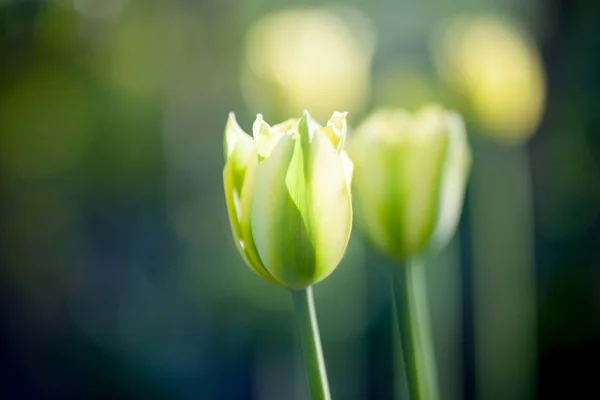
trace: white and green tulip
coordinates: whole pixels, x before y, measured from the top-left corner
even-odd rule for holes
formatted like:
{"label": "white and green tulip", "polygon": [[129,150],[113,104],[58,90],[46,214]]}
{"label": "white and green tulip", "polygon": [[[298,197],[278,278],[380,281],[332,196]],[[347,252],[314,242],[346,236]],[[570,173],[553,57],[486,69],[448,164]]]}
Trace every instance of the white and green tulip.
{"label": "white and green tulip", "polygon": [[429,244],[438,247],[444,246],[454,233],[462,208],[464,194],[471,163],[471,155],[462,118],[456,113],[447,111],[437,106],[428,106],[413,114],[401,109],[385,109],[375,112],[358,127],[349,146],[349,152],[355,164],[353,188],[359,222],[369,240],[381,251],[397,259],[404,259],[418,254]]}
{"label": "white and green tulip", "polygon": [[352,208],[350,190],[353,165],[342,149],[347,134],[346,113],[335,113],[323,128],[305,111],[301,118],[289,120],[273,126],[268,125],[259,113],[253,125],[253,138],[242,130],[231,112],[225,131],[225,154],[226,162],[223,173],[226,202],[233,235],[237,246],[246,263],[261,277],[273,283],[292,289],[304,289],[322,280],[332,273],[344,255],[350,236],[352,224]]}
{"label": "white and green tulip", "polygon": [[435,400],[439,398],[424,271],[418,256],[428,247],[443,247],[455,232],[460,215],[471,162],[471,155],[462,118],[457,114],[436,106],[428,106],[413,114],[401,109],[387,109],[376,112],[358,127],[348,149],[355,163],[353,190],[359,220],[366,236],[379,250],[397,261],[398,266],[391,269],[393,294],[410,398]]}

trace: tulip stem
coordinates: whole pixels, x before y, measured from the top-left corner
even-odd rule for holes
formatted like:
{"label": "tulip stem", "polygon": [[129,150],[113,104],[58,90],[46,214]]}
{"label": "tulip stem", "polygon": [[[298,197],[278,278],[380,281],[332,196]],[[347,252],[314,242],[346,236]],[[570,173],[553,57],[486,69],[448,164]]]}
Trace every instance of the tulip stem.
{"label": "tulip stem", "polygon": [[319,331],[314,303],[312,287],[300,290],[292,290],[293,305],[296,327],[299,337],[312,400],[331,400],[325,364],[321,344]]}
{"label": "tulip stem", "polygon": [[435,400],[439,399],[433,343],[430,325],[430,320],[424,266],[418,259],[413,258],[404,262],[399,266],[393,268],[392,288],[403,355],[405,365],[409,396],[413,400]]}

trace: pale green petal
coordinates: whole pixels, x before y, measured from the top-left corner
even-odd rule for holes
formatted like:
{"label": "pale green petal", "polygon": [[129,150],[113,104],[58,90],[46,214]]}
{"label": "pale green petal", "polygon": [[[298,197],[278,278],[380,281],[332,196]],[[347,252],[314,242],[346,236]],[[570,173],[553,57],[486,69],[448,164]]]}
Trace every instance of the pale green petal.
{"label": "pale green petal", "polygon": [[274,131],[264,120],[262,114],[258,114],[253,125],[253,136],[258,154],[261,160],[269,156],[270,153],[277,144],[284,133],[280,131]]}
{"label": "pale green petal", "polygon": [[225,166],[223,172],[224,189],[227,209],[231,228],[235,243],[245,261],[249,264],[249,262],[245,255],[243,248],[243,243],[240,224],[240,219],[239,192],[236,191],[233,182],[233,175],[232,162],[228,161]]}
{"label": "pale green petal", "polygon": [[[246,264],[260,276],[265,279],[273,283],[280,284],[276,280],[272,278],[264,268],[256,252],[251,236],[244,233],[244,228],[249,224],[242,218],[250,212],[247,204],[244,209],[242,200],[244,191],[247,193],[246,198],[250,197],[254,172],[257,164],[257,154],[253,151],[247,161],[247,167],[244,174],[248,182],[244,182],[243,188],[236,188],[234,184],[235,178],[234,158],[231,158],[226,164],[223,171],[223,176],[226,204],[232,232],[236,246]],[[245,231],[249,231],[248,227]]]}
{"label": "pale green petal", "polygon": [[232,112],[229,114],[224,137],[224,144],[225,160],[227,161],[231,156],[237,147],[238,156],[246,159],[254,147],[254,141],[247,133],[240,128],[235,118],[235,114]]}
{"label": "pale green petal", "polygon": [[271,127],[271,131],[277,132],[286,133],[293,130],[298,122],[298,118],[292,118],[280,123],[275,125]]}
{"label": "pale green petal", "polygon": [[255,152],[253,139],[242,130],[237,123],[234,113],[230,113],[226,127],[224,138],[224,148],[227,163],[231,164],[229,173],[231,176],[233,188],[239,197],[242,187],[246,171],[250,157]]}
{"label": "pale green petal", "polygon": [[339,112],[335,111],[332,115],[329,120],[328,123],[335,127],[335,129],[345,135],[347,132],[347,123],[346,119],[347,119],[348,112]]}
{"label": "pale green petal", "polygon": [[456,229],[461,214],[466,186],[471,166],[471,154],[467,138],[464,122],[458,113],[447,113],[446,119],[450,134],[448,152],[444,168],[437,224],[433,235],[432,242],[434,247],[440,248],[446,245],[452,237]]}
{"label": "pale green petal", "polygon": [[350,236],[352,224],[352,208],[348,177],[352,173],[350,160],[346,157],[348,164],[344,165],[343,158],[338,155],[327,138],[320,132],[316,132],[310,147],[309,177],[310,215],[313,237],[313,242],[317,252],[316,264],[318,280],[322,280],[331,274],[341,260],[345,252]]}
{"label": "pale green petal", "polygon": [[350,191],[351,186],[352,178],[353,177],[354,165],[352,161],[348,155],[345,151],[341,151],[340,153],[340,157],[342,161],[344,170],[344,173],[347,185]]}
{"label": "pale green petal", "polygon": [[307,204],[306,185],[302,154],[298,154],[300,139],[287,135],[282,138],[269,157],[257,166],[251,221],[253,234],[260,257],[269,273],[286,286],[292,288],[304,288],[315,282],[316,276],[316,256],[309,229],[303,216],[306,212]]}
{"label": "pale green petal", "polygon": [[387,254],[396,255],[399,247],[390,231],[391,220],[388,214],[391,208],[393,214],[401,205],[395,203],[395,198],[391,197],[394,192],[388,180],[396,168],[393,148],[368,136],[357,136],[350,141],[348,151],[354,163],[354,171],[352,185],[354,206],[357,211],[358,223],[371,243]]}
{"label": "pale green petal", "polygon": [[334,112],[332,116],[326,125],[326,126],[321,129],[322,131],[327,137],[331,142],[337,152],[340,153],[344,146],[347,134],[347,123],[346,119],[348,112],[339,113],[341,112]]}
{"label": "pale green petal", "polygon": [[410,130],[412,123],[412,115],[405,110],[401,109],[384,108],[376,111],[367,118],[357,129],[358,135],[367,138],[373,138],[376,140],[385,142],[391,145],[402,140]]}
{"label": "pale green petal", "polygon": [[234,114],[230,112],[225,131],[224,139],[224,143],[226,162],[223,172],[224,187],[228,212],[235,241],[238,246],[241,239],[241,234],[239,226],[240,216],[240,203],[242,188],[249,162],[253,153],[255,158],[254,145],[252,138],[243,131],[238,125]]}
{"label": "pale green petal", "polygon": [[299,121],[298,125],[298,129],[300,129],[299,126],[302,119],[303,118],[306,120],[306,124],[308,135],[311,141],[313,136],[315,132],[323,128],[322,127],[312,116],[311,116],[307,110],[304,110],[303,115],[304,116]]}
{"label": "pale green petal", "polygon": [[434,229],[437,215],[443,169],[447,148],[449,132],[443,128],[436,127],[436,123],[432,122],[417,126],[414,135],[410,135],[408,140],[400,142],[396,148],[397,162],[396,167],[398,172],[393,183],[396,201],[402,205],[398,212],[394,214],[392,209],[391,214],[397,217],[400,230],[396,231],[396,239],[401,241],[400,255],[405,256],[419,253],[428,242]]}
{"label": "pale green petal", "polygon": [[239,221],[240,229],[240,237],[239,244],[240,248],[244,254],[244,259],[253,271],[263,278],[272,283],[280,284],[277,280],[272,277],[265,269],[256,249],[252,235],[252,224],[250,219],[252,207],[252,195],[254,188],[254,178],[258,161],[258,155],[254,151],[249,160],[243,187],[242,188],[240,202],[240,217]]}

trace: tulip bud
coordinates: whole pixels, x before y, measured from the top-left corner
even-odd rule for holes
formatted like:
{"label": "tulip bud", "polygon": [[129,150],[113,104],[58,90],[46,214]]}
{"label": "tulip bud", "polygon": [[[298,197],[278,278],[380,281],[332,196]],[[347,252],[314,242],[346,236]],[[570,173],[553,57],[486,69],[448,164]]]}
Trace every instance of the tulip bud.
{"label": "tulip bud", "polygon": [[258,275],[271,282],[293,289],[305,288],[327,277],[338,265],[345,251],[351,231],[352,213],[350,190],[352,164],[342,148],[346,135],[346,113],[335,113],[323,128],[305,111],[301,119],[292,119],[271,127],[258,115],[253,126],[253,139],[237,125],[234,114],[230,114],[225,133],[225,154],[226,162],[223,173],[226,202],[233,235],[240,253],[246,262]]}
{"label": "tulip bud", "polygon": [[440,247],[446,244],[454,232],[461,212],[466,184],[471,162],[471,156],[462,119],[458,114],[430,105],[413,115],[401,109],[384,109],[373,114],[358,127],[349,144],[349,152],[355,164],[353,183],[354,199],[360,224],[369,240],[383,252],[396,258],[405,258],[418,254],[429,244]]}

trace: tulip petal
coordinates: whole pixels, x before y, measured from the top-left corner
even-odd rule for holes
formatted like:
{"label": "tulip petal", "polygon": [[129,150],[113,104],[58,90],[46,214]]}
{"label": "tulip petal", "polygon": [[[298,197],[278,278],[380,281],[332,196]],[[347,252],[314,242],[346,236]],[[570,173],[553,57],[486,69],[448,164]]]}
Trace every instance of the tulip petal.
{"label": "tulip petal", "polygon": [[292,130],[296,124],[297,124],[298,120],[297,118],[290,118],[290,119],[275,125],[271,127],[271,131],[277,132],[286,133]]}
{"label": "tulip petal", "polygon": [[[244,191],[251,192],[252,178],[258,159],[253,139],[240,128],[233,113],[230,113],[225,132],[224,143],[226,162],[223,172],[223,176],[226,204],[232,232],[236,246],[245,262],[260,276],[273,283],[277,283],[264,268],[256,252],[251,235],[244,234],[247,223],[243,222],[249,211],[249,207],[243,208]],[[245,198],[251,198],[247,194]]]}
{"label": "tulip petal", "polygon": [[472,161],[472,157],[468,143],[464,122],[458,113],[447,113],[446,118],[450,133],[449,138],[448,152],[444,167],[444,174],[442,180],[442,185],[437,224],[432,239],[433,245],[438,248],[445,246],[450,240],[455,232],[461,214],[466,186]]}
{"label": "tulip petal", "polygon": [[254,144],[252,138],[243,131],[238,125],[234,114],[230,112],[226,128],[224,138],[224,143],[226,162],[223,172],[223,177],[227,208],[233,235],[238,246],[240,245],[241,233],[239,223],[241,217],[240,212],[240,203],[242,188],[249,162],[254,151]]}
{"label": "tulip petal", "polygon": [[335,149],[338,154],[342,151],[343,146],[344,146],[347,133],[347,123],[346,119],[348,112],[339,113],[341,112],[334,112],[332,116],[328,122],[327,122],[326,126],[322,128],[322,131],[327,137],[331,142]]}
{"label": "tulip petal", "polygon": [[394,233],[403,245],[400,249],[402,256],[419,253],[429,241],[435,226],[441,189],[441,182],[445,158],[447,150],[449,132],[438,115],[426,114],[418,117],[413,128],[413,134],[409,135],[406,141],[399,142],[396,147],[396,163],[397,173],[393,195],[396,199],[397,204],[401,204],[400,212],[395,213],[398,219],[394,225],[396,228]]}
{"label": "tulip petal", "polygon": [[350,160],[345,154],[341,157],[337,154],[326,136],[317,131],[311,144],[309,177],[310,191],[310,201],[312,206],[309,210],[312,224],[313,242],[317,251],[317,269],[320,281],[330,275],[342,259],[350,237],[352,225],[352,205],[350,191],[350,182],[352,171],[352,164]]}
{"label": "tulip petal", "polygon": [[399,204],[392,204],[396,200],[388,198],[388,192],[392,192],[388,180],[390,173],[396,169],[395,162],[396,158],[391,147],[377,140],[372,135],[361,135],[354,138],[350,143],[349,151],[355,166],[353,180],[353,201],[357,210],[358,222],[365,232],[368,239],[378,248],[388,254],[394,255],[398,254],[398,248],[392,236],[388,231],[391,223],[388,216],[388,210],[395,212],[394,207],[399,208]]}
{"label": "tulip petal", "polygon": [[251,212],[253,205],[253,195],[255,188],[255,181],[256,171],[258,164],[258,157],[255,152],[249,163],[241,194],[241,203],[240,210],[242,217],[240,221],[241,242],[240,245],[247,263],[258,275],[272,283],[282,284],[266,270],[257,250],[253,235],[252,227]]}
{"label": "tulip petal", "polygon": [[340,157],[342,161],[344,172],[345,177],[348,188],[350,191],[352,179],[354,169],[354,165],[352,161],[348,155],[345,151],[341,151],[340,153]]}
{"label": "tulip petal", "polygon": [[244,253],[243,246],[243,241],[241,233],[240,221],[239,192],[236,191],[234,185],[232,162],[231,161],[226,163],[223,172],[224,189],[227,209],[232,232],[237,247],[245,261],[249,263]]}
{"label": "tulip petal", "polygon": [[253,136],[258,154],[261,160],[269,156],[274,147],[277,145],[284,132],[273,130],[264,120],[262,114],[258,114],[253,125]]}
{"label": "tulip petal", "polygon": [[247,157],[254,147],[253,139],[244,131],[240,128],[235,117],[235,113],[230,112],[228,118],[225,131],[224,139],[225,161],[227,161],[231,156],[236,148],[244,153],[238,155],[243,157]]}
{"label": "tulip petal", "polygon": [[[300,288],[308,286],[314,281],[315,269],[315,251],[308,232],[308,227],[303,219],[300,207],[306,208],[306,196],[298,195],[305,187],[302,183],[304,179],[303,168],[296,168],[297,160],[292,164],[295,153],[296,144],[300,139],[287,135],[282,138],[269,157],[258,165],[255,177],[253,205],[251,218],[252,222],[252,230],[258,252],[267,270],[273,276],[287,286],[293,288]],[[297,196],[293,200],[288,185],[288,180],[292,180],[291,185]]]}

